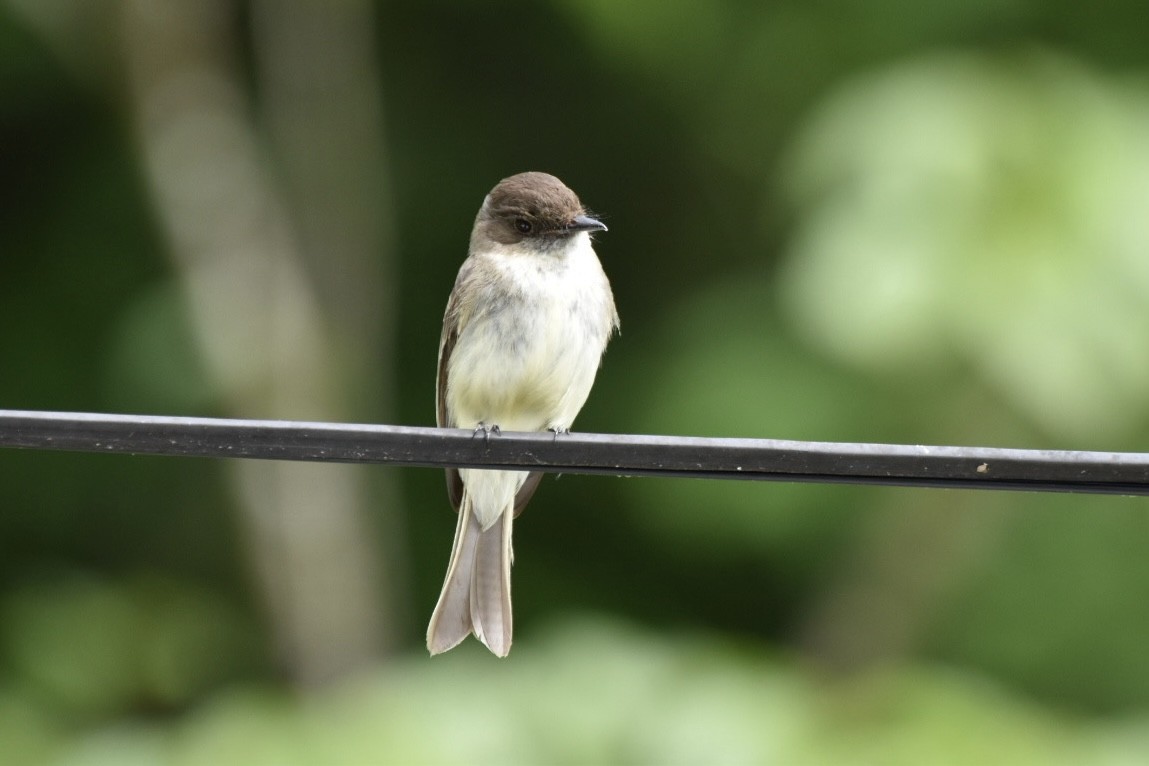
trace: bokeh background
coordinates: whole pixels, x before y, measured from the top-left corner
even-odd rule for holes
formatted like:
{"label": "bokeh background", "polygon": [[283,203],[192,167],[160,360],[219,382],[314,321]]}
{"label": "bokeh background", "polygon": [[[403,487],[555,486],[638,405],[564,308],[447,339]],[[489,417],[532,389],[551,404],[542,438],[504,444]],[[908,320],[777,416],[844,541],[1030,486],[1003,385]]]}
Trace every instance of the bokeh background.
{"label": "bokeh background", "polygon": [[[965,2],[494,0],[471,3],[346,0],[0,0],[0,408],[431,424],[440,317],[482,196],[502,177],[530,168],[558,174],[611,226],[598,245],[623,320],[578,430],[1066,449],[1144,450],[1149,440],[1149,65],[1143,2]],[[516,647],[504,661],[474,643],[429,660],[421,639],[444,572],[454,526],[440,471],[7,451],[0,455],[0,764],[14,764],[1062,764],[1149,763],[1149,507],[1129,498],[571,476],[547,480],[516,527]]]}

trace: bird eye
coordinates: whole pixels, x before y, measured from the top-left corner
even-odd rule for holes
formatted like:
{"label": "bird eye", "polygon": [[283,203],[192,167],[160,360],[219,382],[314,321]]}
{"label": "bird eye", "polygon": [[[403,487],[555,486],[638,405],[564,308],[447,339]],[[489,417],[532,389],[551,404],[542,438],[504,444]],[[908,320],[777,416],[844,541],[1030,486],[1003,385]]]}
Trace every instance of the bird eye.
{"label": "bird eye", "polygon": [[517,218],[514,222],[516,229],[523,234],[527,234],[531,232],[533,228],[531,222],[524,218]]}

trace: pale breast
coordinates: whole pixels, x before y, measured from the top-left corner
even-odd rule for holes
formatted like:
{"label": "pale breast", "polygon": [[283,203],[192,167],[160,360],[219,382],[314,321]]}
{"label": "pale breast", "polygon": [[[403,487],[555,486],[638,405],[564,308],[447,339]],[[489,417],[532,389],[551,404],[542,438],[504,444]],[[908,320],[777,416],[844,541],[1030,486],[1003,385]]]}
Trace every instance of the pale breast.
{"label": "pale breast", "polygon": [[447,402],[459,427],[473,427],[481,421],[508,430],[541,430],[547,428],[568,428],[587,397],[607,341],[615,323],[614,305],[608,282],[585,234],[577,235],[565,253],[543,256],[526,256],[521,253],[492,253],[487,255],[499,276],[483,289],[488,293],[479,301],[474,315],[461,332],[450,362]]}

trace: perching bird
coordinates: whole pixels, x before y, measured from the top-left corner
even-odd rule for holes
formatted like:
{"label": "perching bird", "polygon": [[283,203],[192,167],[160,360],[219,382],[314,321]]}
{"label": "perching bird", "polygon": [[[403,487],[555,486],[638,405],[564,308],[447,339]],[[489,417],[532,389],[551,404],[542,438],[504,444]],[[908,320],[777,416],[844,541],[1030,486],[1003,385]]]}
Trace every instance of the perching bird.
{"label": "perching bird", "polygon": [[[532,171],[503,179],[486,197],[473,225],[468,257],[460,269],[446,309],[439,351],[436,397],[438,426],[482,430],[488,438],[493,430],[567,432],[588,397],[607,342],[619,324],[610,286],[592,247],[591,234],[607,227],[586,212],[576,195],[555,176]],[[459,516],[447,577],[427,630],[429,653],[447,652],[472,632],[497,656],[507,656],[512,642],[510,571],[512,560],[512,524],[539,485],[541,472],[447,469],[448,494]]]}

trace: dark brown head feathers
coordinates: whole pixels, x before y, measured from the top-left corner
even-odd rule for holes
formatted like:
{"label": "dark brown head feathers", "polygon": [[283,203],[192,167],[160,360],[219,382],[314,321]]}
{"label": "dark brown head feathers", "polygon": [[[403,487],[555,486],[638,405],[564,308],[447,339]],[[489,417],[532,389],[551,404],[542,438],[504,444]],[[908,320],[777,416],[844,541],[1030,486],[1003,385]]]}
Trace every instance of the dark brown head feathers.
{"label": "dark brown head feathers", "polygon": [[489,194],[477,218],[473,238],[484,236],[499,243],[509,245],[528,239],[539,239],[540,244],[584,231],[605,230],[605,226],[595,219],[589,217],[575,193],[553,175],[540,172],[526,172],[502,179]]}

